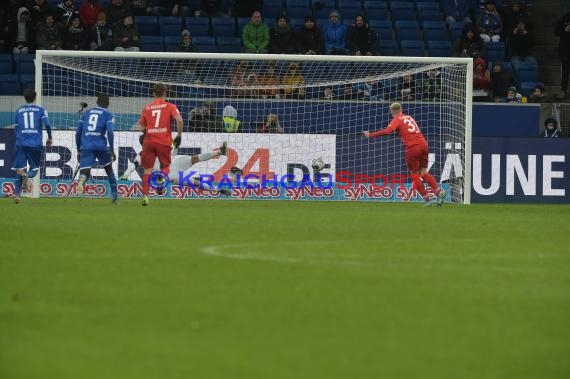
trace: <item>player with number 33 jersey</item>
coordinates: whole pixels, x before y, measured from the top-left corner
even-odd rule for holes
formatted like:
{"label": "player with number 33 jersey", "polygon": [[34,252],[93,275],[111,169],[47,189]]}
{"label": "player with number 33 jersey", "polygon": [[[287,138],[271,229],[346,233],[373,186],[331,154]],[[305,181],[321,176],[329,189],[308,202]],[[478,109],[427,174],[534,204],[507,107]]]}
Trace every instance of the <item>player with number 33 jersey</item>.
{"label": "player with number 33 jersey", "polygon": [[[413,185],[424,199],[425,205],[430,206],[435,202],[441,207],[445,198],[445,191],[439,187],[433,176],[427,172],[429,150],[427,142],[413,117],[402,113],[402,109],[400,103],[394,103],[389,106],[393,118],[389,125],[385,128],[372,132],[367,131],[363,132],[363,136],[367,138],[388,135],[393,132],[397,131],[405,146],[406,164],[413,178]],[[431,200],[425,189],[424,182],[430,186],[436,196]]]}

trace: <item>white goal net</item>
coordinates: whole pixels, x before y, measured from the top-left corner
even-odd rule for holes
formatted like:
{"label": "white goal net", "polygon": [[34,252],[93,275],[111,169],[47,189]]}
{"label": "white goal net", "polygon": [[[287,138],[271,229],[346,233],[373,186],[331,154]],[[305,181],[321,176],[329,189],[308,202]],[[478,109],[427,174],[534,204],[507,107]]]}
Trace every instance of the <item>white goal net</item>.
{"label": "white goal net", "polygon": [[[234,166],[242,168],[244,177],[250,175],[251,182],[268,187],[265,191],[251,188],[248,193],[234,189],[234,196],[257,198],[300,198],[401,201],[418,199],[411,188],[404,157],[404,147],[397,135],[364,140],[360,132],[386,127],[391,118],[388,106],[395,101],[401,102],[404,112],[415,118],[430,147],[429,170],[448,192],[448,201],[466,203],[470,201],[471,89],[471,63],[469,59],[450,58],[365,57],[212,54],[39,51],[37,55],[36,87],[39,103],[47,109],[54,129],[54,146],[46,148],[41,180],[70,182],[76,162],[74,131],[83,106],[95,106],[95,98],[100,91],[111,96],[110,110],[115,114],[115,148],[118,159],[114,164],[115,173],[120,178],[140,149],[136,123],[144,106],[152,100],[151,91],[154,83],[165,83],[168,88],[168,100],[177,105],[184,120],[183,140],[178,154],[191,155],[215,149],[224,141],[228,141],[228,156],[196,164],[196,175],[214,175],[216,183]],[[129,189],[142,179],[135,170],[123,183]],[[187,191],[183,197],[207,196],[207,191]],[[95,182],[105,179],[103,171],[93,170]],[[227,105],[237,112],[233,120],[223,117],[229,115]],[[168,191],[166,196],[181,197],[180,191]],[[298,187],[302,181],[309,184],[302,192]]]}

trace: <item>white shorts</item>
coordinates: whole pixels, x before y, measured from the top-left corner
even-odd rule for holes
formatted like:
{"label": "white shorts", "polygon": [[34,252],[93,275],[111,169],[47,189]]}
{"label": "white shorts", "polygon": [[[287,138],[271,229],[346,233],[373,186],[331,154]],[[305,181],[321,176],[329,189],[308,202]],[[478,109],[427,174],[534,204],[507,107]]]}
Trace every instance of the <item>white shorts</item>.
{"label": "white shorts", "polygon": [[181,172],[184,177],[192,166],[192,157],[188,155],[178,155],[173,157],[170,168],[169,179],[173,182],[177,183]]}

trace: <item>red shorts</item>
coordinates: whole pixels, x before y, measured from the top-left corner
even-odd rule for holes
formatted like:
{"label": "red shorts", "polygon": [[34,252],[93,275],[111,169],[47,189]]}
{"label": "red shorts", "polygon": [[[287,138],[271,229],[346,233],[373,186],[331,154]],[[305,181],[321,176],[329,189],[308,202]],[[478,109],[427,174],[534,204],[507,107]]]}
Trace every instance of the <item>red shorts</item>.
{"label": "red shorts", "polygon": [[143,168],[148,169],[153,168],[157,157],[160,164],[160,169],[164,172],[168,174],[171,162],[171,145],[166,145],[158,144],[154,142],[145,142],[141,154],[141,164]]}
{"label": "red shorts", "polygon": [[405,154],[406,158],[406,162],[408,169],[411,173],[418,172],[422,168],[428,168],[428,156],[429,152],[427,144],[425,145],[419,145],[413,146],[406,150]]}

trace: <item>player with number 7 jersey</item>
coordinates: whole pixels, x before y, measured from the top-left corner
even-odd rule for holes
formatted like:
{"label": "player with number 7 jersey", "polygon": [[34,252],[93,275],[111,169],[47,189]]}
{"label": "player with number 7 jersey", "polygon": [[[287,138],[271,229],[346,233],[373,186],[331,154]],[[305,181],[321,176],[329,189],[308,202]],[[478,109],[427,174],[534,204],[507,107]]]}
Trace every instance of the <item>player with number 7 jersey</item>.
{"label": "player with number 7 jersey", "polygon": [[[397,130],[405,146],[405,154],[407,167],[413,178],[413,185],[423,198],[426,206],[431,206],[435,201],[439,207],[442,205],[445,198],[445,191],[439,187],[433,176],[428,173],[428,159],[429,151],[428,144],[423,135],[414,118],[403,113],[400,103],[394,103],[389,106],[393,118],[389,125],[385,128],[372,132],[364,131],[362,135],[366,138],[388,135]],[[436,197],[431,199],[425,189],[424,182],[428,184],[432,189]]]}
{"label": "player with number 7 jersey", "polygon": [[[141,154],[141,163],[144,169],[143,181],[142,186],[143,198],[142,205],[145,206],[149,204],[149,200],[148,195],[150,187],[149,177],[153,170],[155,160],[158,159],[161,171],[168,177],[171,162],[172,136],[172,121],[176,121],[177,136],[174,143],[179,146],[183,129],[183,120],[177,107],[164,99],[166,95],[166,86],[161,83],[156,83],[153,88],[153,92],[156,100],[145,106],[139,121],[140,128],[144,135],[143,146]],[[159,193],[163,191],[163,188],[156,188]]]}

